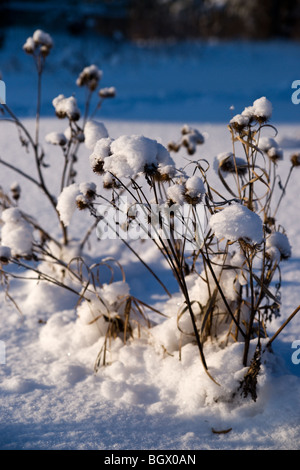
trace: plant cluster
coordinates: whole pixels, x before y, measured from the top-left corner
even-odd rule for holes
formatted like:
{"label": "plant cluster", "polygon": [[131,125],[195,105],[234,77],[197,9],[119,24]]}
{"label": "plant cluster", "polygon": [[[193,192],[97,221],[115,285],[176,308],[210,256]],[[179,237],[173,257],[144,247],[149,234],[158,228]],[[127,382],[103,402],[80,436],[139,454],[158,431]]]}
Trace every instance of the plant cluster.
{"label": "plant cluster", "polygon": [[[114,139],[109,136],[105,126],[93,118],[105,99],[115,97],[114,87],[98,89],[103,72],[93,65],[83,68],[75,84],[86,89],[86,105],[82,115],[75,97],[60,95],[52,100],[57,119],[68,121],[68,129],[61,133],[53,132],[46,136],[46,141],[58,147],[63,155],[60,192],[55,198],[47,186],[47,166],[39,135],[41,92],[41,82],[45,61],[54,44],[49,35],[39,30],[24,45],[25,52],[33,56],[38,75],[37,107],[34,137],[6,104],[2,106],[3,120],[17,125],[21,141],[33,154],[37,176],[27,173],[0,157],[0,163],[39,188],[52,208],[61,230],[61,238],[57,239],[40,225],[31,214],[24,213],[21,208],[21,184],[13,183],[10,196],[1,191],[2,223],[0,254],[2,282],[7,288],[11,277],[21,277],[13,270],[5,270],[8,263],[29,271],[39,281],[49,282],[73,292],[78,296],[78,312],[84,324],[90,325],[95,337],[103,336],[105,340],[96,362],[96,368],[105,363],[108,340],[121,336],[125,342],[133,335],[133,322],[149,325],[144,310],[155,309],[132,296],[124,274],[122,282],[100,283],[101,266],[111,266],[110,260],[88,266],[83,255],[86,242],[93,230],[97,230],[98,237],[102,238],[105,230],[121,239],[170,295],[168,289],[133,247],[136,233],[154,243],[177,281],[184,303],[177,315],[178,328],[185,340],[196,342],[204,369],[212,379],[205,354],[205,342],[214,340],[222,347],[233,341],[242,341],[244,345],[242,364],[250,367],[241,388],[244,394],[256,397],[255,384],[259,370],[262,341],[270,345],[273,339],[268,340],[268,323],[280,314],[280,263],[291,256],[291,247],[286,234],[276,216],[294,168],[300,165],[299,154],[292,155],[290,171],[285,182],[281,181],[277,165],[284,155],[276,141],[276,130],[270,123],[273,105],[263,96],[231,119],[228,128],[232,143],[231,151],[217,155],[213,163],[196,156],[205,140],[201,133],[187,125],[183,126],[178,142],[172,142],[166,147],[155,140],[139,135],[124,135]],[[76,256],[70,256],[69,247],[74,255],[74,241],[69,239],[68,228],[75,210],[89,211],[95,220],[76,247]],[[97,182],[81,182],[76,171],[77,154],[83,142],[90,151],[89,162]],[[175,156],[180,151],[187,151],[185,167],[178,167]],[[90,111],[92,96],[96,92],[99,100],[94,111]],[[218,174],[217,188],[211,181],[212,171]],[[250,346],[254,341],[256,351],[251,363]],[[272,138],[265,135],[267,129],[275,133]],[[101,182],[103,190],[98,193],[97,188]]]}

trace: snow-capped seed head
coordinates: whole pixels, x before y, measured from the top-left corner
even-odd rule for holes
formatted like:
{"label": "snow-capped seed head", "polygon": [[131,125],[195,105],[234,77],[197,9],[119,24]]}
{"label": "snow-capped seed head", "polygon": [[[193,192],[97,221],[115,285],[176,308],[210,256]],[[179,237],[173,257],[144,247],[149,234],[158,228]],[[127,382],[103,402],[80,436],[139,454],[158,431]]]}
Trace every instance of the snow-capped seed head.
{"label": "snow-capped seed head", "polygon": [[234,130],[235,129],[238,133],[239,132],[246,128],[249,124],[250,120],[249,116],[241,114],[237,114],[230,120],[230,124]]}
{"label": "snow-capped seed head", "polygon": [[46,142],[53,145],[65,146],[67,144],[68,140],[65,134],[64,133],[52,132],[48,134],[45,137]]}
{"label": "snow-capped seed head", "polygon": [[76,199],[81,193],[79,188],[79,184],[73,183],[63,189],[58,198],[56,207],[60,217],[60,220],[63,222],[64,226],[68,226],[74,213],[76,209]]}
{"label": "snow-capped seed head", "polygon": [[55,110],[57,117],[62,118],[62,119],[66,117],[66,110],[65,110],[63,105],[66,98],[65,97],[62,93],[55,98],[53,99],[52,103],[55,109]]}
{"label": "snow-capped seed head", "polygon": [[192,128],[186,124],[182,127],[181,131],[182,135],[184,135],[188,134],[192,132]]}
{"label": "snow-capped seed head", "polygon": [[50,35],[47,33],[39,29],[35,31],[33,35],[33,40],[37,45],[46,46],[51,49],[53,45],[53,41]]}
{"label": "snow-capped seed head", "polygon": [[174,177],[176,173],[176,169],[174,165],[164,165],[161,163],[160,162],[157,168],[157,172],[155,178],[160,181],[169,181]]}
{"label": "snow-capped seed head", "polygon": [[12,194],[13,199],[17,201],[20,197],[21,193],[21,189],[20,185],[16,182],[15,182],[11,184],[10,189],[10,190]]}
{"label": "snow-capped seed head", "polygon": [[28,38],[23,46],[23,50],[28,54],[34,55],[32,54],[40,53],[44,58],[48,55],[50,51],[53,46],[53,41],[50,35],[39,29],[34,32],[33,37]]}
{"label": "snow-capped seed head", "polygon": [[104,163],[105,159],[111,155],[111,151],[110,148],[111,144],[114,140],[108,137],[107,138],[103,138],[98,140],[95,145],[93,153],[91,154],[89,158],[91,167],[94,172],[100,175],[104,174]]}
{"label": "snow-capped seed head", "polygon": [[92,64],[91,66],[85,67],[79,75],[76,81],[76,83],[79,87],[86,86],[92,91],[93,91],[97,88],[98,84],[101,79],[103,74],[102,72],[96,65]]}
{"label": "snow-capped seed head", "polygon": [[274,162],[275,162],[282,159],[283,157],[283,151],[279,146],[277,142],[273,138],[269,137],[263,137],[259,139],[258,144],[258,148],[264,152],[265,152],[268,157]]}
{"label": "snow-capped seed head", "polygon": [[196,129],[189,126],[190,125],[185,124],[182,128],[181,131],[182,135],[186,135],[190,134],[196,136],[198,140],[198,143],[204,143],[204,138],[200,132]]}
{"label": "snow-capped seed head", "polygon": [[115,87],[108,87],[100,89],[98,93],[101,98],[112,98],[116,96],[116,91]]}
{"label": "snow-capped seed head", "polygon": [[272,261],[278,263],[281,261],[281,254],[279,250],[276,246],[270,246],[270,247],[266,249],[266,257]]}
{"label": "snow-capped seed head", "polygon": [[194,129],[187,125],[184,125],[181,132],[183,137],[182,136],[181,142],[184,147],[186,147],[189,155],[193,155],[196,151],[196,149],[197,145],[205,143],[204,142],[204,138],[200,132],[196,129]]}
{"label": "snow-capped seed head", "polygon": [[249,107],[245,107],[242,113],[242,116],[248,118],[249,122],[251,122],[254,118],[254,106],[247,106]]}
{"label": "snow-capped seed head", "polygon": [[236,173],[236,170],[239,175],[242,175],[246,173],[247,169],[247,165],[246,161],[240,158],[236,157],[235,156],[232,152],[227,152],[225,153],[221,153],[217,155],[216,160],[218,165],[218,169],[225,173]]}
{"label": "snow-capped seed head", "polygon": [[167,147],[169,152],[170,151],[178,152],[181,146],[181,145],[173,141],[169,142]]}
{"label": "snow-capped seed head", "polygon": [[202,134],[198,130],[191,127],[187,125],[184,125],[181,130],[182,137],[178,143],[173,141],[169,142],[168,147],[168,151],[178,152],[181,147],[185,147],[189,155],[195,154],[197,146],[204,143],[204,138]]}
{"label": "snow-capped seed head", "polygon": [[90,157],[90,161],[93,172],[99,175],[102,175],[104,172],[104,160],[98,159],[94,157],[94,155],[93,153]]}
{"label": "snow-capped seed head", "polygon": [[268,216],[269,217],[265,217],[264,222],[265,225],[269,227],[270,227],[274,226],[276,221],[274,217]]}
{"label": "snow-capped seed head", "polygon": [[272,148],[278,148],[278,143],[273,138],[269,137],[261,137],[258,142],[258,148],[264,152],[267,153]]}
{"label": "snow-capped seed head", "polygon": [[111,155],[104,160],[104,170],[111,172],[115,176],[119,178],[132,178],[144,172],[146,168],[151,168],[157,164],[156,155],[157,157],[157,143],[156,141],[143,136],[135,135],[130,136],[124,135],[111,142],[110,151]]}
{"label": "snow-capped seed head", "polygon": [[157,171],[155,177],[156,180],[161,181],[169,181],[175,176],[176,172],[175,164],[169,152],[166,147],[159,143],[157,143],[157,152],[156,159],[158,164],[157,167]]}
{"label": "snow-capped seed head", "polygon": [[50,51],[50,48],[48,46],[42,45],[40,48],[40,52],[43,57],[45,58],[49,55]]}
{"label": "snow-capped seed head", "polygon": [[175,176],[176,170],[175,166],[171,164],[167,165],[163,164],[164,163],[155,164],[151,163],[153,164],[146,164],[144,168],[144,172],[146,176],[150,176],[151,177],[156,181],[169,181]]}
{"label": "snow-capped seed head", "polygon": [[85,182],[79,184],[79,189],[83,196],[90,200],[94,199],[96,195],[96,189],[97,191],[96,184],[92,182]]}
{"label": "snow-capped seed head", "polygon": [[268,157],[275,163],[276,162],[280,160],[282,160],[283,156],[283,150],[278,147],[271,147],[267,152]]}
{"label": "snow-capped seed head", "polygon": [[28,37],[26,41],[23,46],[23,50],[28,54],[33,54],[37,46],[32,37]]}
{"label": "snow-capped seed head", "polygon": [[103,188],[106,189],[120,188],[120,183],[109,173],[105,173],[105,174],[103,177]]}
{"label": "snow-capped seed head", "polygon": [[291,246],[289,242],[288,237],[284,233],[276,231],[277,232],[274,232],[267,238],[266,243],[266,248],[269,249],[272,247],[276,247],[279,251],[281,256],[281,259],[287,259],[291,257]]}
{"label": "snow-capped seed head", "polygon": [[272,114],[272,105],[270,101],[265,97],[262,97],[254,101],[253,106],[253,114],[255,118],[259,123],[263,123],[267,121],[271,118]]}
{"label": "snow-capped seed head", "polygon": [[9,261],[11,257],[11,251],[10,247],[6,246],[0,246],[0,263],[3,264],[8,264]]}
{"label": "snow-capped seed head", "polygon": [[185,197],[185,188],[183,184],[176,183],[172,185],[167,189],[168,204],[170,205],[170,206],[174,204],[182,205],[186,202]]}
{"label": "snow-capped seed head", "polygon": [[90,182],[84,183],[74,183],[64,188],[58,198],[57,206],[56,206],[61,220],[65,226],[69,225],[74,212],[75,212],[76,208],[82,210],[87,208],[96,195],[96,185]]}
{"label": "snow-capped seed head", "polygon": [[257,214],[241,204],[233,204],[211,216],[209,223],[217,238],[224,238],[230,241],[242,240],[250,244],[260,244],[263,240],[263,226],[262,221],[258,214]]}
{"label": "snow-capped seed head", "polygon": [[296,166],[294,167],[300,166],[300,153],[297,153],[293,154],[290,158],[290,160],[292,164],[292,166]]}
{"label": "snow-capped seed head", "polygon": [[55,109],[56,114],[58,118],[62,119],[66,117],[68,117],[70,121],[75,121],[79,120],[80,116],[80,112],[77,103],[76,99],[72,96],[68,98],[67,98],[62,94],[59,95],[53,99],[52,103]]}
{"label": "snow-capped seed head", "polygon": [[79,194],[76,198],[76,205],[79,210],[84,210],[88,208],[89,206],[90,201],[89,201],[88,197],[84,196],[83,194]]}
{"label": "snow-capped seed head", "polygon": [[201,202],[202,198],[205,193],[205,188],[204,184],[202,180],[199,176],[195,175],[191,176],[193,177],[188,178],[185,184],[185,198],[187,203],[192,204],[197,204]]}
{"label": "snow-capped seed head", "polygon": [[174,163],[169,153],[166,148],[155,140],[147,138],[143,136],[135,135],[130,136],[124,135],[116,139],[104,138],[97,141],[94,147],[94,151],[90,157],[90,161],[93,171],[100,174],[104,172],[108,172],[118,178],[131,178],[143,173],[148,177],[152,177],[158,180],[169,180],[175,173],[175,168]]}

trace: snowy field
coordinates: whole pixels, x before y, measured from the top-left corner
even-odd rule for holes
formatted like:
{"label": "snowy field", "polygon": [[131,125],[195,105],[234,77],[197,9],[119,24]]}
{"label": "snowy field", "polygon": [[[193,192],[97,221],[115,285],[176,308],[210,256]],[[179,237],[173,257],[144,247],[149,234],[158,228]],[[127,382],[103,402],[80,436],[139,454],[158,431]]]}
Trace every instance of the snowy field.
{"label": "snowy field", "polygon": [[[232,391],[246,371],[240,363],[242,344],[236,343],[222,350],[208,343],[205,350],[210,371],[221,386],[215,385],[203,371],[196,346],[189,344],[183,347],[181,362],[174,344],[177,340],[176,315],[182,301],[175,282],[151,243],[137,244],[137,248],[169,287],[174,295],[170,301],[145,269],[120,242],[100,241],[93,233],[87,254],[93,261],[112,256],[123,265],[132,294],[162,310],[170,319],[152,318],[159,324],[150,330],[143,330],[140,338],[125,346],[116,340],[111,349],[112,364],[94,374],[93,369],[100,343],[86,344],[77,321],[74,295],[44,284],[13,282],[10,290],[22,311],[21,316],[1,293],[0,338],[6,349],[6,363],[0,365],[0,449],[99,449],[122,450],[159,449],[190,450],[241,449],[300,450],[300,366],[292,362],[292,342],[300,339],[300,317],[295,317],[273,344],[273,354],[266,353],[258,381],[258,400],[231,399]],[[278,129],[277,139],[284,151],[284,159],[279,164],[281,176],[288,175],[290,154],[300,149],[299,108],[291,103],[291,82],[296,79],[300,45],[284,43],[248,44],[203,44],[136,47],[129,45],[103,43],[99,57],[104,73],[103,86],[116,86],[118,93],[114,102],[105,104],[101,117],[111,137],[127,134],[143,134],[164,144],[177,139],[182,125],[186,123],[200,130],[206,138],[198,154],[211,162],[217,154],[231,150],[230,136],[226,126],[231,116],[230,106],[234,105],[237,113],[261,96],[267,96],[275,106],[273,123]],[[292,257],[282,265],[282,298],[281,317],[269,326],[271,335],[300,303],[299,175],[295,168],[278,216],[287,231],[292,248]],[[32,129],[34,112],[30,60],[19,50],[24,41],[24,30],[8,37],[9,46],[0,51],[1,68],[7,87],[7,102],[16,113],[24,116],[26,124]],[[70,94],[75,90],[74,78],[81,69],[76,41],[63,45],[65,38],[58,38],[58,45],[49,58],[48,85],[44,85],[45,115],[41,123],[42,140],[49,132],[63,130],[63,124],[54,117],[50,101],[60,93]],[[1,156],[28,170],[34,163],[19,144],[16,130],[11,124],[1,123]],[[51,215],[41,195],[22,182],[22,210],[33,212],[41,224],[51,229]],[[45,144],[51,188],[57,189],[57,167],[60,163],[55,147]],[[89,150],[83,149],[77,166],[81,181],[98,181],[88,163]],[[74,238],[80,238],[90,223],[89,215],[75,214],[70,230]],[[1,167],[1,186],[7,191],[16,177],[9,169]],[[90,43],[85,56],[95,62],[95,50]],[[162,344],[166,345],[171,354],[164,354]],[[220,434],[212,431],[230,430]]]}

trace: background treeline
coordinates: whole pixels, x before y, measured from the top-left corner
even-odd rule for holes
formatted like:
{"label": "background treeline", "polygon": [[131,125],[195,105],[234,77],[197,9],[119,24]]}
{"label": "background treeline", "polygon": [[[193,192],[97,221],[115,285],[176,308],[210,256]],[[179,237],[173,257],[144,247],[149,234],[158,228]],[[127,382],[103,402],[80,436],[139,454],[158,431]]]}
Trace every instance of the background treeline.
{"label": "background treeline", "polygon": [[0,25],[2,32],[8,27],[15,25],[28,26],[39,25],[50,30],[66,30],[73,34],[81,34],[91,31],[110,36],[119,35],[128,39],[175,38],[179,39],[216,37],[223,39],[234,39],[239,38],[254,39],[283,38],[300,39],[300,0],[149,0],[48,0],[44,1],[32,0],[0,0]]}

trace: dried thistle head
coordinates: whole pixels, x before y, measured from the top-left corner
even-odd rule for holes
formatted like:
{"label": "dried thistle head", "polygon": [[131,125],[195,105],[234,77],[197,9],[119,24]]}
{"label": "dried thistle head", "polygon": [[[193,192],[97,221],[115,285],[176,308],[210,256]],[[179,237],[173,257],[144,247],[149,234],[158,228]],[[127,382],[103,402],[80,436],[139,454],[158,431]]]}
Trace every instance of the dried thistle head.
{"label": "dried thistle head", "polygon": [[20,197],[21,193],[21,188],[17,182],[15,182],[10,186],[10,190],[12,194],[12,198],[16,201],[18,201]]}
{"label": "dried thistle head", "polygon": [[196,151],[198,145],[204,144],[204,137],[198,130],[191,127],[187,125],[184,125],[181,130],[182,137],[178,143],[171,141],[168,145],[168,150],[171,151],[178,152],[181,147],[185,147],[189,155],[193,155]]}
{"label": "dried thistle head", "polygon": [[217,156],[216,159],[218,163],[218,167],[222,172],[227,173],[236,173],[236,171],[241,176],[247,173],[247,165],[246,161],[242,159],[237,157],[231,152],[225,152],[227,153],[222,153]]}
{"label": "dried thistle head", "polygon": [[51,132],[45,136],[45,138],[46,142],[51,144],[53,145],[57,145],[63,147],[67,145],[68,141],[68,140],[65,134],[63,133],[55,132]]}
{"label": "dried thistle head", "polygon": [[96,185],[93,183],[80,183],[79,188],[80,191],[84,197],[85,199],[86,197],[87,202],[90,202],[95,199],[96,195]]}
{"label": "dried thistle head", "polygon": [[168,182],[172,180],[176,173],[176,169],[175,166],[171,165],[167,165],[159,164],[158,166],[158,170],[155,176],[155,179],[162,182]]}
{"label": "dried thistle head", "polygon": [[77,102],[74,96],[73,96],[66,98],[62,93],[55,98],[53,99],[52,103],[55,109],[56,116],[60,119],[63,119],[67,117],[70,121],[74,122],[79,120],[80,118],[80,111],[77,105]]}
{"label": "dried thistle head", "polygon": [[113,87],[108,87],[100,89],[98,93],[99,97],[106,99],[107,98],[114,98],[116,95],[116,89]]}
{"label": "dried thistle head", "polygon": [[11,250],[9,247],[5,246],[0,246],[0,263],[5,265],[8,264],[11,257]]}
{"label": "dried thistle head", "polygon": [[290,161],[291,161],[293,167],[295,167],[300,166],[300,153],[296,153],[294,154],[290,157]]}
{"label": "dried thistle head", "polygon": [[40,48],[40,52],[43,57],[45,58],[49,55],[50,51],[50,48],[48,46],[44,45],[43,44]]}
{"label": "dried thistle head", "polygon": [[259,124],[261,124],[265,123],[270,120],[270,119],[272,115],[272,105],[270,101],[265,97],[262,97],[254,101],[253,106],[253,113],[254,117]]}
{"label": "dried thistle head", "polygon": [[23,46],[23,50],[28,54],[32,55],[36,55],[41,54],[42,57],[47,57],[51,50],[53,46],[53,41],[50,35],[39,29],[34,32],[33,36],[28,38]]}
{"label": "dried thistle head", "polygon": [[151,177],[155,181],[160,182],[164,182],[171,181],[171,180],[174,176],[176,172],[176,168],[172,165],[168,165],[158,164],[150,163],[152,164],[146,164],[144,168],[144,173],[146,177]]}
{"label": "dried thistle head", "polygon": [[184,194],[185,200],[188,204],[195,205],[200,203],[206,191],[205,188],[204,184],[202,180],[199,176],[195,175],[193,175],[186,180],[185,185],[185,189]]}
{"label": "dried thistle head", "polygon": [[267,154],[271,161],[272,161],[275,163],[280,160],[282,160],[283,156],[283,150],[278,147],[271,147],[267,152]]}
{"label": "dried thistle head", "polygon": [[105,174],[104,173],[104,168],[103,170],[104,165],[104,161],[99,159],[93,163],[92,168],[93,172],[99,175]]}
{"label": "dried thistle head", "polygon": [[246,115],[240,114],[238,114],[232,118],[230,122],[230,126],[237,132],[240,133],[246,129],[249,125],[250,124],[250,120],[248,116]]}
{"label": "dried thistle head", "polygon": [[36,50],[36,45],[32,37],[28,37],[26,41],[23,46],[23,50],[28,54],[30,55],[34,54],[35,48]]}
{"label": "dried thistle head", "polygon": [[181,142],[184,147],[186,147],[187,151],[189,155],[193,155],[196,151],[197,144],[198,145],[200,145],[204,143],[204,138],[202,134],[196,129],[192,128],[188,125],[184,125],[181,132],[183,137],[182,136]]}
{"label": "dried thistle head", "polygon": [[103,188],[106,189],[116,189],[120,188],[120,184],[111,174],[106,172],[103,178]]}
{"label": "dried thistle head", "polygon": [[181,145],[173,141],[169,142],[167,147],[169,152],[170,151],[178,152],[181,146]]}
{"label": "dried thistle head", "polygon": [[82,194],[81,194],[76,197],[76,205],[79,210],[84,210],[88,208],[89,206],[89,201],[87,197]]}
{"label": "dried thistle head", "polygon": [[84,68],[77,78],[76,83],[79,87],[86,86],[90,91],[94,91],[97,87],[99,82],[101,79],[103,74],[101,70],[95,65],[94,64]]}
{"label": "dried thistle head", "polygon": [[265,216],[264,219],[264,224],[267,226],[271,227],[275,226],[276,219],[273,217],[269,216]]}

